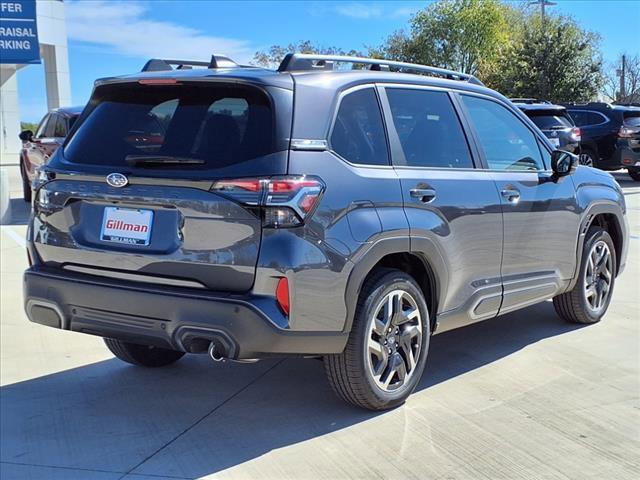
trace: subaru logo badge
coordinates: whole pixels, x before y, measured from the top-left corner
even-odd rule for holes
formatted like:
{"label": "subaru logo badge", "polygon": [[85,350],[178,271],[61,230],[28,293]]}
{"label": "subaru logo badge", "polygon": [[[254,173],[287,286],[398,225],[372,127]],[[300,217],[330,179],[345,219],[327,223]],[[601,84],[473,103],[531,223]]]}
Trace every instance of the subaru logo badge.
{"label": "subaru logo badge", "polygon": [[118,188],[124,187],[128,184],[128,180],[126,176],[120,173],[112,173],[106,176],[106,181],[110,186]]}

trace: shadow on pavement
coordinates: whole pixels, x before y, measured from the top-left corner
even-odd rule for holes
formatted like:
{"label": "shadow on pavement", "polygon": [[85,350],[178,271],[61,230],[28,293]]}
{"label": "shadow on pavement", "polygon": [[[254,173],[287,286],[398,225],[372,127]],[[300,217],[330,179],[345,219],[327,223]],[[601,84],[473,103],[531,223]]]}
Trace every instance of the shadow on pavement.
{"label": "shadow on pavement", "polygon": [[20,197],[15,197],[10,199],[9,204],[9,208],[11,212],[9,221],[3,225],[26,225],[29,220],[31,212],[31,204],[25,201]]}
{"label": "shadow on pavement", "polygon": [[[325,379],[322,362],[310,359],[268,360],[251,365],[214,364],[204,357],[192,355],[167,368],[155,370],[132,367],[113,359],[10,385],[0,388],[2,461],[123,472],[135,471],[144,474],[173,475],[194,478],[218,472],[261,456],[270,451],[317,437],[390,413],[372,413],[345,405],[333,395]],[[540,340],[562,334],[577,328],[560,320],[547,302],[518,312],[432,337],[427,370],[417,390],[422,390],[498,360]]]}

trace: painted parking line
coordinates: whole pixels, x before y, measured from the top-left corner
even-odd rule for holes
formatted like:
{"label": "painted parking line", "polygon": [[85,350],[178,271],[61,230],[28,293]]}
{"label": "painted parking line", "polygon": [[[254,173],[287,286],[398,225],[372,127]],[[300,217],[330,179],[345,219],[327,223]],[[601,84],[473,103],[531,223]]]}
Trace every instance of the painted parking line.
{"label": "painted parking line", "polygon": [[1,226],[2,232],[3,232],[7,234],[13,241],[23,248],[26,248],[26,239],[15,231],[9,226]]}

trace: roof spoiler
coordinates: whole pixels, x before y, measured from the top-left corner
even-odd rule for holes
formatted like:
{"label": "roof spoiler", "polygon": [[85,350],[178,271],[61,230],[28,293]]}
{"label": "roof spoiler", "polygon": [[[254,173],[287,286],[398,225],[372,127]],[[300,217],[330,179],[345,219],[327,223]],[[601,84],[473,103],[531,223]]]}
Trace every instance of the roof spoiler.
{"label": "roof spoiler", "polygon": [[484,84],[474,76],[469,74],[440,68],[416,64],[378,59],[348,56],[330,55],[289,53],[283,59],[278,69],[279,72],[330,70],[335,69],[335,63],[346,63],[368,65],[369,70],[382,71],[390,71],[391,68],[399,70],[405,70],[410,72],[425,73],[434,76],[438,76],[454,80],[466,81],[478,85]]}
{"label": "roof spoiler", "polygon": [[175,70],[191,69],[194,67],[203,67],[211,69],[220,68],[232,68],[240,66],[229,58],[223,55],[212,55],[210,62],[201,61],[185,60],[155,59],[150,59],[144,66],[141,71],[143,72],[156,71],[165,71],[174,70],[173,66],[176,66]]}

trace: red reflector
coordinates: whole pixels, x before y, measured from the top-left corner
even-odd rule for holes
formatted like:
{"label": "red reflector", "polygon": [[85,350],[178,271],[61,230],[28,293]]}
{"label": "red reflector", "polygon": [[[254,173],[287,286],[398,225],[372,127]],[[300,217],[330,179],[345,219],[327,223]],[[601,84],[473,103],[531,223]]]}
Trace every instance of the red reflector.
{"label": "red reflector", "polygon": [[634,163],[635,162],[631,159],[626,159],[626,158],[622,160],[622,163],[626,165],[630,165]]}
{"label": "red reflector", "polygon": [[139,84],[146,85],[159,85],[176,84],[180,83],[174,78],[152,78],[150,79],[142,79],[138,81]]}
{"label": "red reflector", "polygon": [[288,280],[286,277],[282,277],[278,282],[276,290],[276,299],[280,307],[285,314],[285,315],[289,315],[290,308],[289,303],[289,291]]}

